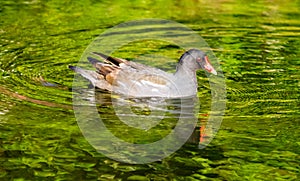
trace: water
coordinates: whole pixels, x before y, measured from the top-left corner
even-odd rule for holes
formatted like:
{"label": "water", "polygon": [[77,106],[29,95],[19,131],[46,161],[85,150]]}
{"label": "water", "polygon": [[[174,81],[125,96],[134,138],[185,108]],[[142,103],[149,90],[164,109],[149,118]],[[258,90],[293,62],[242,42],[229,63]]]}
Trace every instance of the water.
{"label": "water", "polygon": [[[299,151],[300,144],[299,119],[300,41],[300,1],[273,2],[263,1],[252,3],[241,1],[216,1],[212,3],[207,2],[185,1],[147,2],[143,1],[130,2],[58,1],[52,0],[47,2],[35,1],[0,1],[0,8],[0,93],[0,174],[1,180],[19,179],[24,180],[60,179],[77,180],[107,180],[111,179],[154,180],[202,180],[298,180],[300,176],[299,171],[300,160]],[[131,165],[112,160],[99,153],[84,139],[75,119],[72,109],[72,90],[73,72],[66,67],[70,64],[76,64],[89,43],[102,32],[120,23],[141,18],[162,18],[169,19],[182,23],[195,31],[205,39],[219,59],[226,79],[227,93],[227,108],[221,127],[213,141],[204,149],[199,150],[194,144],[187,144],[170,156],[160,161],[142,165]],[[161,66],[165,70],[172,71],[179,53],[175,47],[166,46],[163,42],[147,42],[147,46],[142,42],[136,42],[117,53],[122,57],[132,60],[153,50],[173,58],[173,62],[155,62],[154,66]],[[199,121],[206,123],[210,108],[210,90],[204,72],[198,72],[199,97],[203,102]],[[102,105],[99,111],[106,112],[110,109],[109,103]],[[106,100],[103,94],[96,94]]]}

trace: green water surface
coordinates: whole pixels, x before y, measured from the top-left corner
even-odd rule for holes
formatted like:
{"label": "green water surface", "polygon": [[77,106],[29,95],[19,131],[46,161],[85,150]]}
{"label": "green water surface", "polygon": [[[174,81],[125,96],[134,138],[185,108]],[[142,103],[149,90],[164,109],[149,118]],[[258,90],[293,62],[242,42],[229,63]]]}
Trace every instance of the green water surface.
{"label": "green water surface", "polygon": [[[252,1],[222,0],[208,1],[204,0],[160,1],[96,1],[20,0],[1,0],[0,6],[0,180],[300,180],[300,174],[300,90],[300,1]],[[194,144],[186,144],[179,150],[161,161],[140,165],[133,165],[114,161],[97,152],[84,138],[77,124],[72,107],[72,86],[74,73],[68,69],[68,65],[76,65],[85,49],[99,34],[120,23],[141,18],[159,18],[172,20],[183,24],[192,29],[205,39],[219,60],[226,80],[227,94],[226,110],[221,127],[213,141],[204,149],[198,149]],[[156,52],[173,58],[175,62],[153,62],[154,66],[158,66],[166,70],[173,70],[181,51],[160,42],[150,42],[132,43],[117,53],[124,58],[133,60],[139,55]],[[210,92],[204,72],[198,72],[199,97],[210,103]],[[199,120],[205,120],[210,107],[204,104]],[[109,112],[109,105],[102,105],[98,112]]]}

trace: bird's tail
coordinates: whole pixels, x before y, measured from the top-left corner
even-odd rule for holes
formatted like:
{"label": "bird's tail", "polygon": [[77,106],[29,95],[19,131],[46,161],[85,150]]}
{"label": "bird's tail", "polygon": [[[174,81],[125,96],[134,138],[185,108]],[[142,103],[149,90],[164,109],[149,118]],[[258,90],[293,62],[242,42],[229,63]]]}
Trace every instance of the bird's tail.
{"label": "bird's tail", "polygon": [[83,77],[90,81],[93,85],[94,86],[95,86],[97,79],[97,73],[95,71],[82,69],[82,68],[70,65],[69,64],[69,68],[75,72],[79,74]]}

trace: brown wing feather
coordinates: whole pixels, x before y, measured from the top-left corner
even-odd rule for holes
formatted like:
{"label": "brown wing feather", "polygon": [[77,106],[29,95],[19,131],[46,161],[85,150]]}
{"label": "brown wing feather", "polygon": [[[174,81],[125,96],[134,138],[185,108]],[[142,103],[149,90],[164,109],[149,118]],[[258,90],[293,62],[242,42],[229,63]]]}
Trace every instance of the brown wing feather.
{"label": "brown wing feather", "polygon": [[167,84],[167,80],[161,77],[152,75],[144,75],[146,76],[142,77],[142,80],[148,81],[154,83],[154,84],[165,85]]}
{"label": "brown wing feather", "polygon": [[105,78],[108,83],[112,85],[115,84],[115,79],[116,79],[119,72],[119,70],[115,70],[115,71],[110,72],[112,73],[107,74]]}
{"label": "brown wing feather", "polygon": [[[122,63],[124,66],[124,64],[133,68],[137,70],[142,70],[146,69],[150,70],[154,70],[154,68],[134,62],[128,61],[124,59],[108,56],[102,53],[94,52],[92,53],[96,55],[99,57],[104,61],[102,62],[92,57],[88,57],[88,59],[93,65],[97,70],[98,73],[104,76],[104,78],[110,85],[114,84],[116,78],[119,72],[122,68]],[[146,74],[144,78],[143,76],[143,80],[155,83],[156,84],[166,85],[166,80],[160,78],[155,76],[148,76]],[[126,78],[127,76],[128,75],[123,75],[124,71],[121,77],[125,76]],[[156,68],[155,71],[157,71]]]}
{"label": "brown wing feather", "polygon": [[154,68],[145,65],[130,61],[120,58],[112,57],[104,54],[102,53],[94,52],[92,53],[98,56],[103,59],[103,61],[110,64],[115,65],[119,67],[121,63],[122,64],[123,63],[134,68],[138,70],[148,69],[152,69]]}
{"label": "brown wing feather", "polygon": [[98,60],[91,57],[88,57],[89,62],[96,68],[98,73],[103,76],[106,81],[110,84],[113,84],[114,81],[120,69],[121,68],[115,65],[105,63],[98,61]]}
{"label": "brown wing feather", "polygon": [[122,63],[128,64],[126,63],[129,61],[122,59],[109,56],[106,55],[101,53],[95,52],[92,53],[98,56],[104,60],[105,62],[110,63],[114,65],[118,66]]}

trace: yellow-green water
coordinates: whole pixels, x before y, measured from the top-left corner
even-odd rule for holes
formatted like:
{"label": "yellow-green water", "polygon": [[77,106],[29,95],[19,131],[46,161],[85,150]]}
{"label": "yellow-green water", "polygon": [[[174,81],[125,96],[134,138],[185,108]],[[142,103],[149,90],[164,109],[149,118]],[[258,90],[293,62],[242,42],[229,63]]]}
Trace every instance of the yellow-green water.
{"label": "yellow-green water", "polygon": [[[229,0],[225,1],[135,1],[131,2],[119,1],[7,1],[0,1],[0,159],[0,180],[98,180],[128,179],[137,180],[283,180],[298,180],[300,176],[299,169],[300,161],[300,133],[299,129],[300,117],[300,93],[299,89],[300,71],[300,1],[262,1],[254,2]],[[72,108],[72,90],[73,72],[68,69],[68,65],[77,63],[85,49],[93,39],[106,30],[120,23],[141,18],[161,18],[173,20],[183,24],[195,31],[204,38],[220,61],[226,79],[227,93],[227,109],[218,133],[212,142],[204,149],[199,150],[193,145],[187,144],[175,153],[159,162],[141,165],[131,165],[114,161],[97,152],[84,138],[76,122]],[[168,47],[153,41],[145,47],[138,43],[119,54],[124,58],[133,59],[135,54],[144,54],[148,51],[167,52]],[[199,71],[199,93],[204,96],[209,90],[203,78],[204,73]],[[171,70],[175,64],[157,62],[166,69]],[[203,105],[203,112],[209,111],[209,106]],[[170,53],[170,57],[176,58],[175,54]],[[104,108],[103,113],[110,107]]]}

